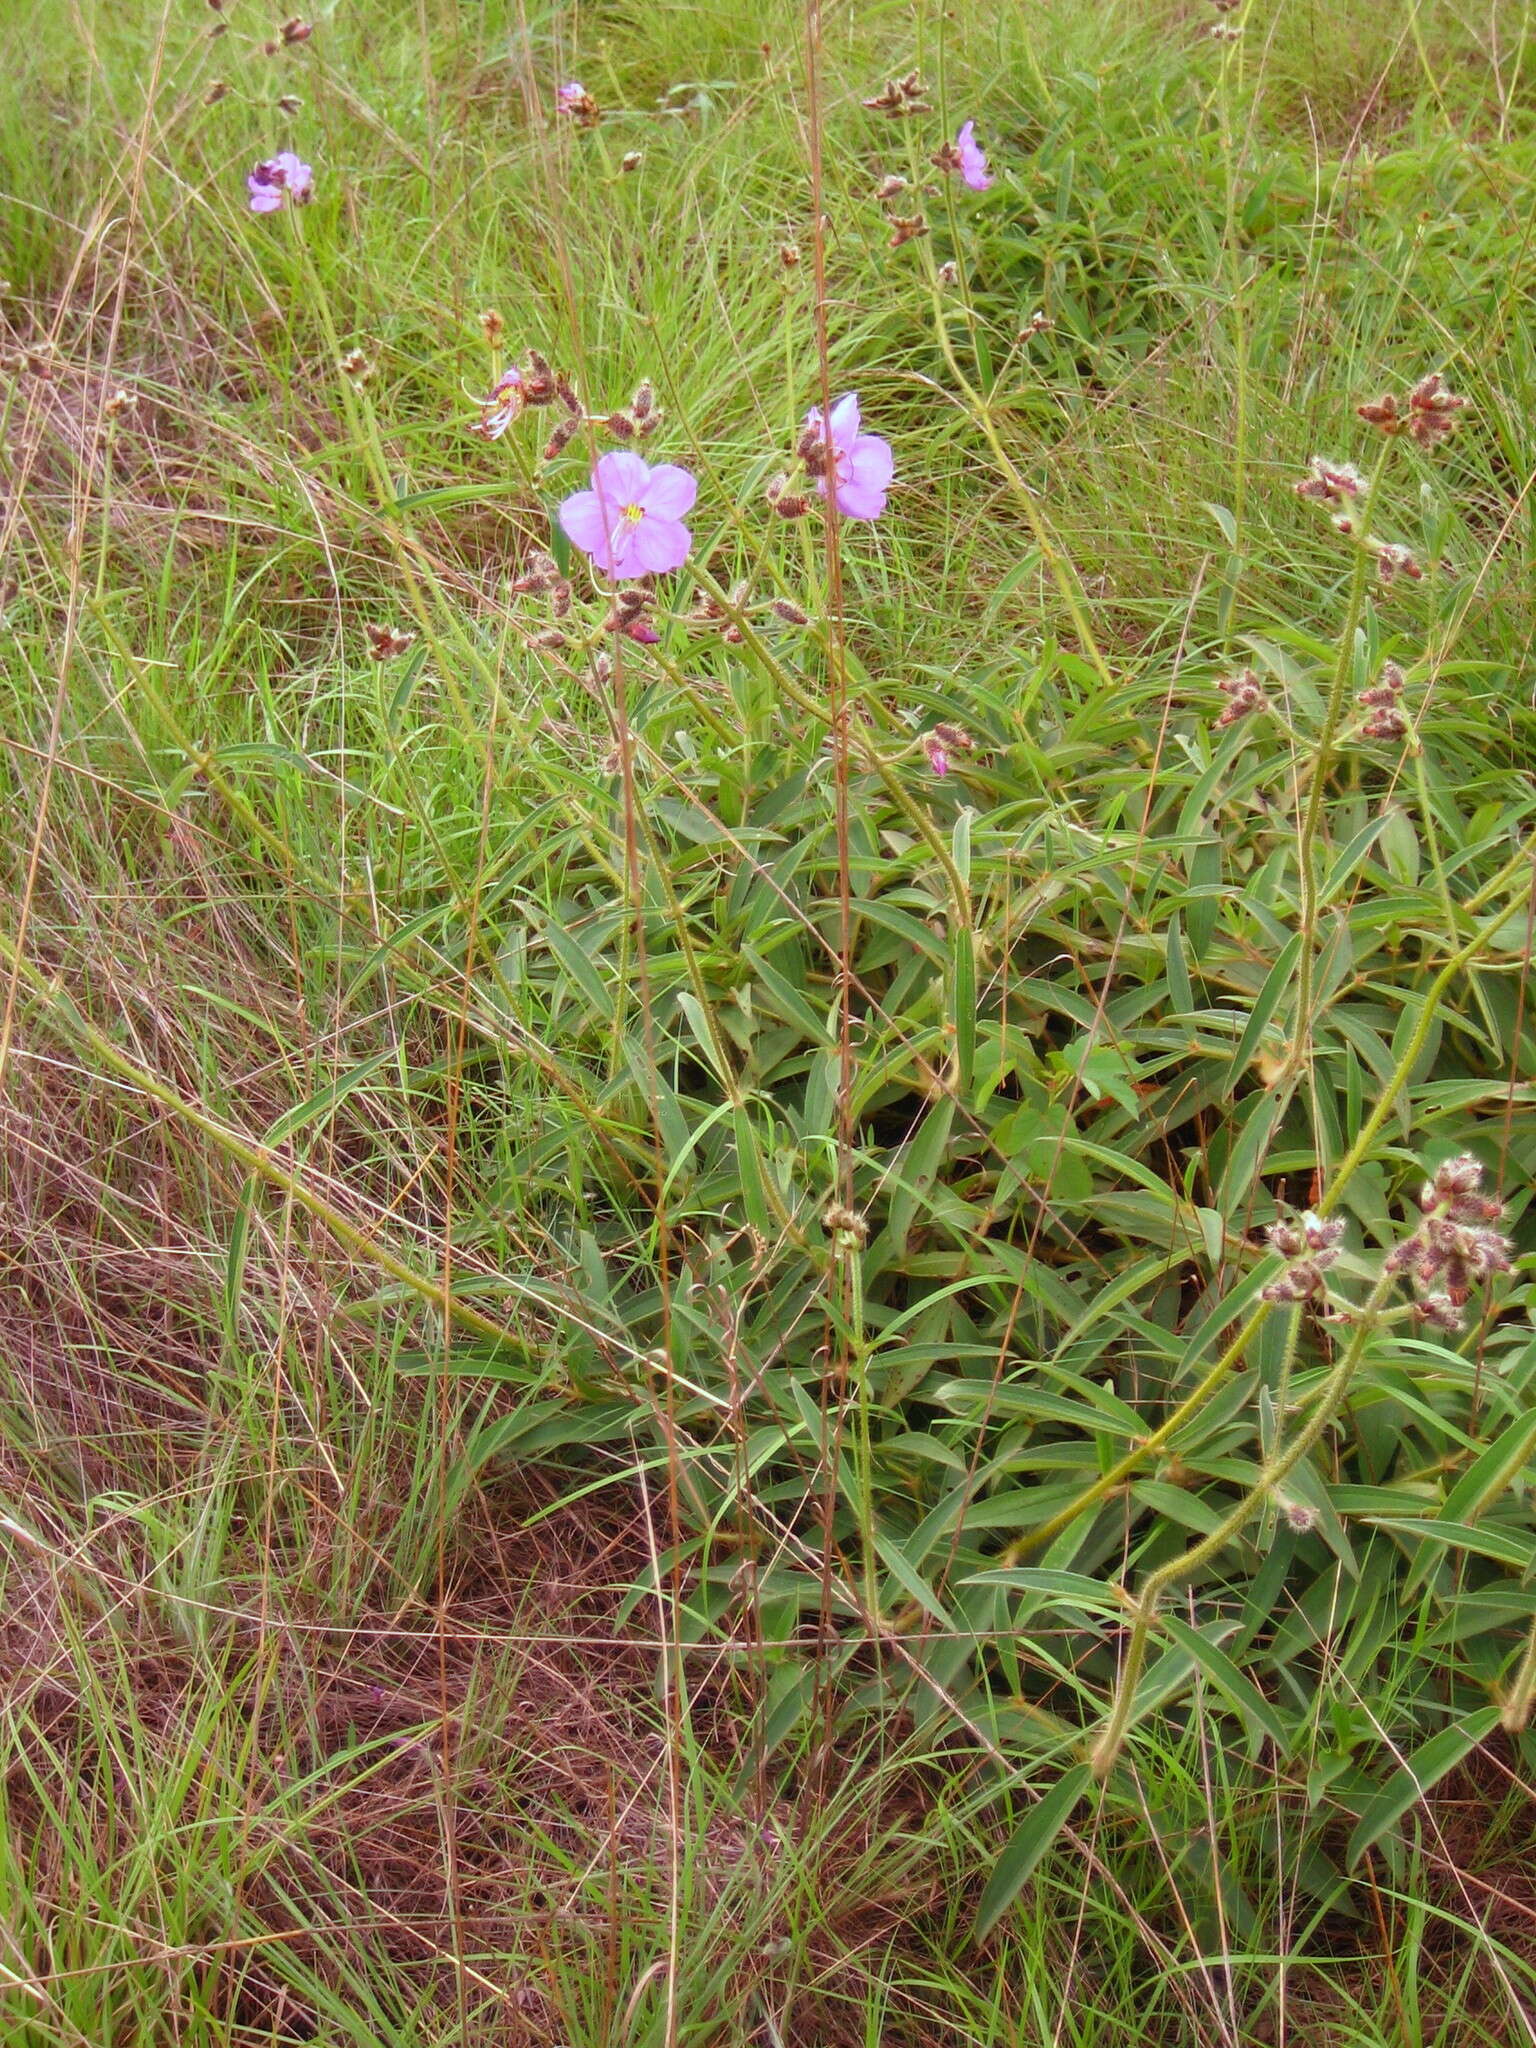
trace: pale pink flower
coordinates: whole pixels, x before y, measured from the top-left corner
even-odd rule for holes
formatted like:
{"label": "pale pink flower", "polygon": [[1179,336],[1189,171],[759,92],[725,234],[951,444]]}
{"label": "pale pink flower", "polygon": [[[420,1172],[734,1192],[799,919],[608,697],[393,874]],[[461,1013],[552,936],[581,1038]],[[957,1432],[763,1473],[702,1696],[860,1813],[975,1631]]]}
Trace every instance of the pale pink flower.
{"label": "pale pink flower", "polygon": [[961,128],[955,141],[955,150],[964,182],[974,191],[984,191],[990,188],[995,180],[988,174],[987,157],[974,137],[974,121],[968,120]]}
{"label": "pale pink flower", "polygon": [[817,481],[817,490],[825,497],[830,475],[838,512],[846,518],[875,520],[885,509],[887,490],[894,474],[894,459],[890,446],[882,437],[860,433],[859,398],[850,392],[837,400],[825,418],[820,408],[813,408],[807,417],[807,428],[815,430],[824,443],[823,470]]}
{"label": "pale pink flower", "polygon": [[570,106],[580,102],[589,97],[583,84],[578,81],[568,81],[559,86],[556,94],[557,102],[563,106]]}
{"label": "pale pink flower", "polygon": [[664,573],[680,567],[691,549],[691,533],[682,522],[696,500],[697,482],[684,468],[666,463],[652,467],[631,450],[605,452],[592,467],[591,488],[568,497],[560,507],[560,523],[568,538],[606,574],[614,578]]}
{"label": "pale pink flower", "polygon": [[305,205],[313,196],[313,170],[292,152],[286,151],[258,164],[247,177],[250,210],[263,214],[275,212],[287,202]]}

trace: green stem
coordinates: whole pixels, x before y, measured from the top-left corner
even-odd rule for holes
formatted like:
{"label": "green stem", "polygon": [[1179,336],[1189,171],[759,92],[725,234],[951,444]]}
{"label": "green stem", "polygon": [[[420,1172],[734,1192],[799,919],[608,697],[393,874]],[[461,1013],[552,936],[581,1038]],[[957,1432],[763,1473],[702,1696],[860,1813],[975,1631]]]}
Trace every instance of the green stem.
{"label": "green stem", "polygon": [[1297,838],[1298,884],[1298,924],[1301,937],[1291,1044],[1282,1083],[1289,1093],[1307,1062],[1310,1039],[1319,901],[1314,862],[1316,845],[1330,768],[1355,667],[1356,640],[1363,608],[1371,557],[1366,541],[1379,486],[1394,444],[1385,440],[1358,512],[1356,553],[1345,624],[1341,635],[1322,726],[1316,738],[1305,807]]}
{"label": "green stem", "polygon": [[[1057,1514],[1015,1540],[1001,1555],[1000,1564],[1011,1566],[1058,1535],[1082,1514],[1118,1489],[1148,1458],[1160,1452],[1238,1365],[1270,1311],[1266,1303],[1255,1310],[1192,1393],[1155,1429]],[[1430,986],[1412,1034],[1377,1104],[1335,1172],[1316,1212],[1325,1217],[1335,1208],[1397,1102],[1438,1015],[1441,999],[1455,978],[1480,949],[1484,937],[1480,932],[1454,953]],[[1472,915],[1507,886],[1536,857],[1536,841],[1524,844],[1487,884],[1462,906],[1462,915]]]}
{"label": "green stem", "polygon": [[1377,1280],[1342,1357],[1324,1382],[1312,1415],[1292,1441],[1263,1466],[1256,1481],[1209,1535],[1186,1551],[1148,1574],[1138,1599],[1126,1598],[1134,1618],[1111,1714],[1089,1755],[1094,1775],[1102,1781],[1116,1762],[1133,1716],[1136,1691],[1143,1671],[1151,1632],[1162,1597],[1175,1586],[1190,1581],[1238,1535],[1286,1477],[1306,1457],[1336,1417],[1396,1275],[1384,1272]]}
{"label": "green stem", "polygon": [[1512,1685],[1503,1703],[1500,1718],[1501,1728],[1514,1735],[1528,1727],[1536,1701],[1536,1622],[1532,1622],[1527,1645]]}

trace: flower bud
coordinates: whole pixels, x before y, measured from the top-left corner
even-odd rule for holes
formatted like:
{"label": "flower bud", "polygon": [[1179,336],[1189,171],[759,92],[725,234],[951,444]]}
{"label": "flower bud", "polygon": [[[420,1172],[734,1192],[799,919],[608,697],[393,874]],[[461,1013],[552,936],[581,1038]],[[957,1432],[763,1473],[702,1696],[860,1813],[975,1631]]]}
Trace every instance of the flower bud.
{"label": "flower bud", "polygon": [[557,459],[582,428],[583,422],[580,418],[568,417],[557,422],[543,449],[543,460],[550,461]]}

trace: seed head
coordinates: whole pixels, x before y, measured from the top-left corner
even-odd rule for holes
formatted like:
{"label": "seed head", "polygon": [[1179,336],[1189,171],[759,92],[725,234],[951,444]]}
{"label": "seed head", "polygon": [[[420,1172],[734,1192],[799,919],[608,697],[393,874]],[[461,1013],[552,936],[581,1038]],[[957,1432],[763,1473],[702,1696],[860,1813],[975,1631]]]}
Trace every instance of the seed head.
{"label": "seed head", "polygon": [[313,34],[313,25],[300,17],[294,16],[285,21],[279,31],[282,45],[291,47],[307,42]]}
{"label": "seed head", "polygon": [[115,419],[135,409],[138,403],[137,394],[122,387],[114,389],[105,402],[103,409],[107,417]]}
{"label": "seed head", "polygon": [[479,321],[486,340],[489,346],[494,349],[498,347],[504,336],[505,324],[504,318],[498,310],[488,308],[480,314]]}
{"label": "seed head", "polygon": [[633,174],[641,168],[644,160],[643,152],[639,150],[632,150],[622,155],[620,168],[624,174]]}
{"label": "seed head", "polygon": [[295,115],[302,109],[303,101],[299,96],[292,94],[283,94],[275,101],[279,111],[290,117]]}
{"label": "seed head", "polygon": [[800,606],[785,598],[777,598],[771,601],[770,608],[773,614],[786,623],[795,626],[803,627],[809,624],[809,616]]}
{"label": "seed head", "polygon": [[230,95],[232,88],[226,80],[216,80],[211,83],[204,96],[204,105],[212,107]]}

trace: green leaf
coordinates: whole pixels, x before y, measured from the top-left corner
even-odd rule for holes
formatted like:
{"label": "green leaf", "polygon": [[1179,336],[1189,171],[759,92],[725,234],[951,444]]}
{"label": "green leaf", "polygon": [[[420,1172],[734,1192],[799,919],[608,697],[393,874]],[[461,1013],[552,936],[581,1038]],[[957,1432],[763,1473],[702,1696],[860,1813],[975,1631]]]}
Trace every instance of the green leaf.
{"label": "green leaf", "polygon": [[1277,1006],[1294,979],[1301,945],[1301,935],[1298,931],[1286,944],[1275,961],[1254,1002],[1241,1038],[1233,1054],[1229,1092],[1233,1092],[1244,1078]]}
{"label": "green leaf", "polygon": [[1346,1864],[1352,1867],[1385,1833],[1445,1775],[1484,1740],[1498,1724],[1500,1709],[1496,1705],[1482,1708],[1428,1740],[1394,1772],[1365,1804],[1346,1851]]}
{"label": "green leaf", "polygon": [[1068,1770],[1040,1800],[999,1857],[979,1903],[975,1932],[976,1940],[983,1940],[997,1925],[1068,1822],[1091,1778],[1088,1764],[1079,1764]]}
{"label": "green leaf", "polygon": [[1392,1533],[1418,1538],[1493,1559],[1528,1572],[1536,1562],[1536,1536],[1443,1520],[1374,1516],[1369,1518],[1374,1525]]}
{"label": "green leaf", "polygon": [[1470,1524],[1518,1478],[1536,1452],[1536,1407],[1515,1419],[1475,1460],[1447,1494],[1442,1511],[1443,1519]]}

